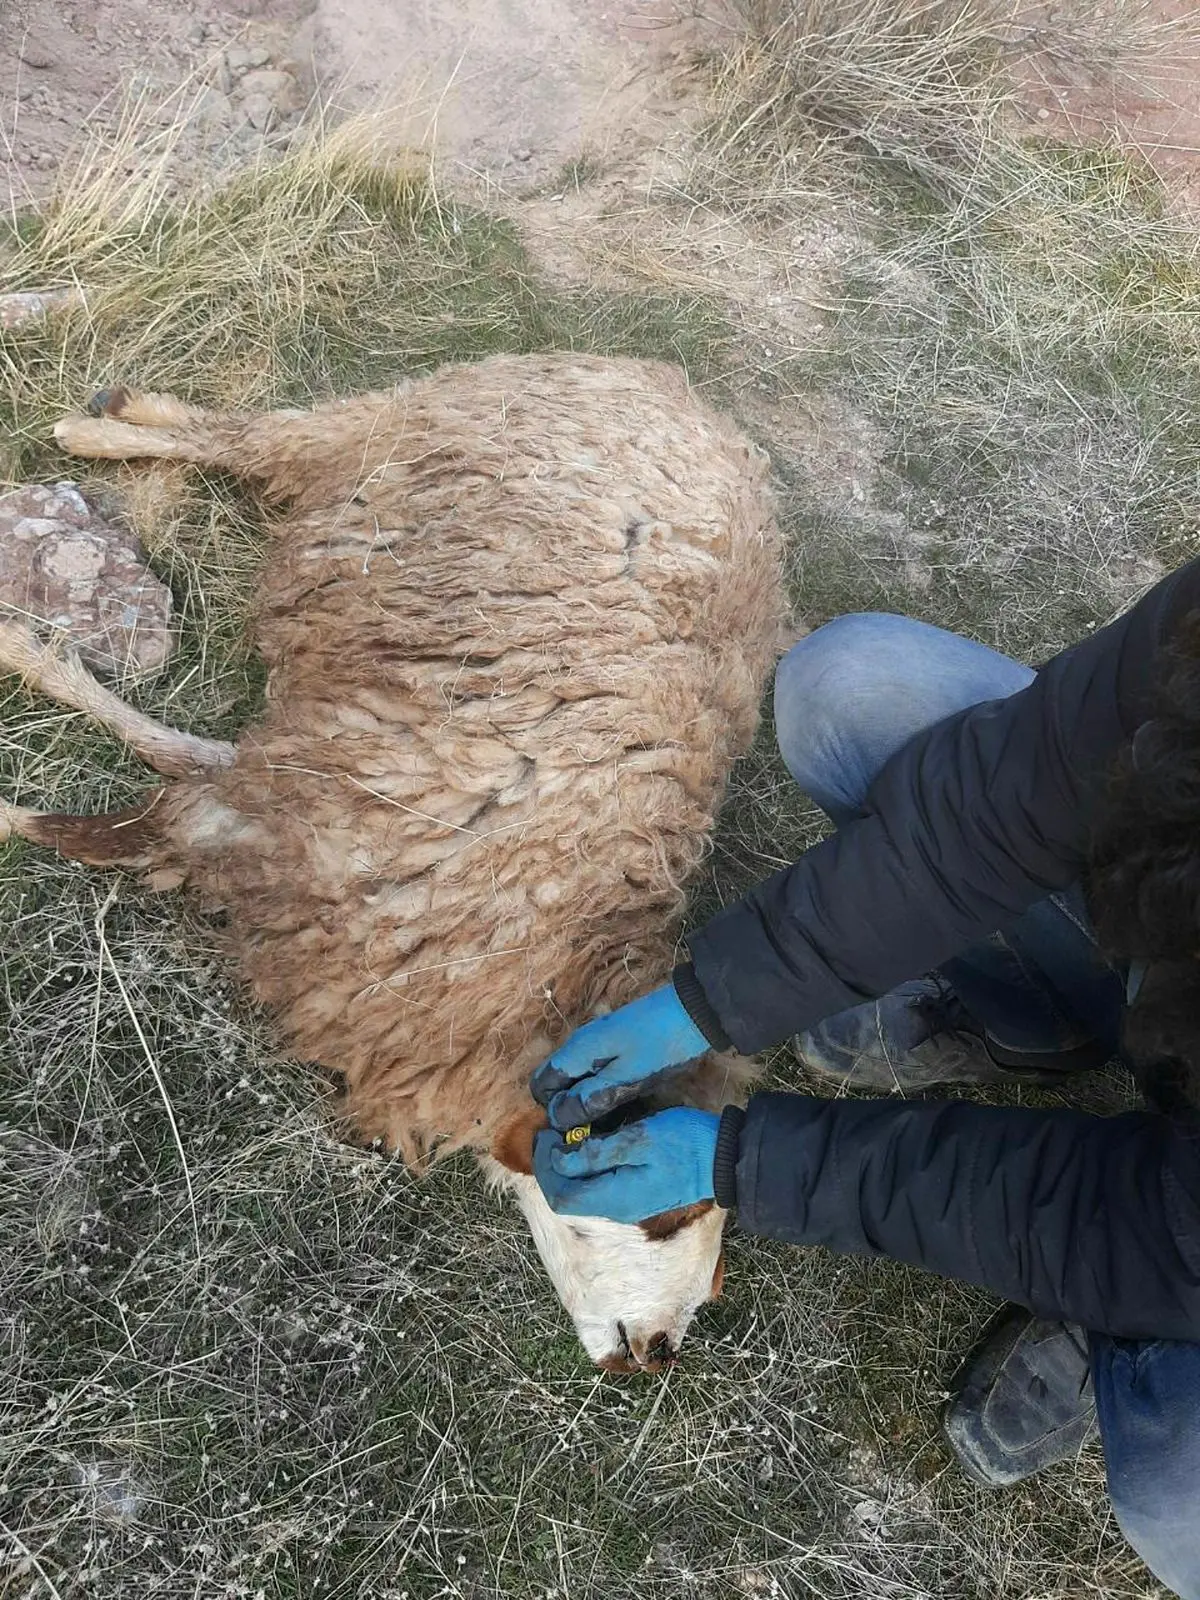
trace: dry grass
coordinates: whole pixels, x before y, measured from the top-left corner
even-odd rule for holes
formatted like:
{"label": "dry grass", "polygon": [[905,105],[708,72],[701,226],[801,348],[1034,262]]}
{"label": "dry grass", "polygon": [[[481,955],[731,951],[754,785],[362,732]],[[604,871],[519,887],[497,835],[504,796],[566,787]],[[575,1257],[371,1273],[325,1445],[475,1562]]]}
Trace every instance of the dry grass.
{"label": "dry grass", "polygon": [[[662,1383],[603,1382],[588,1371],[517,1222],[485,1196],[465,1164],[416,1183],[392,1162],[336,1146],[322,1129],[320,1081],[274,1056],[266,1026],[222,978],[218,931],[169,901],[14,846],[0,858],[0,906],[7,921],[0,1107],[0,1556],[12,1596],[283,1597],[823,1597],[1133,1600],[1154,1590],[1107,1518],[1097,1454],[1015,1493],[986,1497],[951,1472],[936,1438],[938,1394],[987,1297],[904,1270],[734,1239],[726,1299],[703,1316],[685,1362]],[[15,475],[66,471],[46,441],[51,419],[112,376],[226,404],[301,401],[494,350],[564,346],[677,354],[696,376],[752,399],[740,373],[757,369],[755,421],[777,451],[801,604],[812,615],[889,602],[1033,655],[1074,637],[1194,542],[1197,509],[1195,271],[1191,242],[1163,220],[1151,179],[1119,156],[1024,147],[1006,121],[1002,11],[866,2],[755,9],[749,41],[715,67],[713,111],[683,196],[693,225],[736,227],[768,253],[819,233],[824,327],[764,362],[735,295],[660,271],[654,293],[552,292],[533,274],[511,226],[438,194],[406,157],[381,160],[376,136],[348,129],[214,192],[167,204],[160,174],[122,176],[122,161],[101,155],[44,220],[20,225],[3,251],[3,287],[84,281],[87,311],[0,344]],[[223,481],[112,470],[95,484],[127,508],[180,601],[184,645],[166,678],[140,692],[145,707],[199,732],[225,733],[246,716],[257,689],[239,627],[258,552],[255,513]],[[137,766],[70,716],[5,686],[0,788],[32,801],[98,807],[139,787]],[[740,775],[695,912],[699,916],[803,848],[821,825],[790,789],[765,733]],[[806,454],[795,444],[800,410],[834,433]]]}
{"label": "dry grass", "polygon": [[865,509],[813,486],[806,499],[817,542],[847,574],[836,605],[898,603],[1021,655],[1038,657],[1094,626],[1196,545],[1197,472],[1193,425],[1200,391],[1200,270],[1195,233],[1167,216],[1156,179],[1138,158],[1107,149],[1079,149],[1031,139],[1017,118],[1013,60],[1045,44],[1050,13],[1054,55],[1094,71],[1135,69],[1168,43],[1136,3],[1032,8],[1006,0],[924,4],[743,0],[750,37],[716,72],[713,115],[690,181],[702,204],[735,214],[759,230],[765,250],[793,250],[817,232],[819,324],[800,348],[770,361],[770,398],[777,407],[836,399],[858,426]]}
{"label": "dry grass", "polygon": [[1022,0],[787,0],[729,0],[741,20],[740,43],[718,61],[716,152],[732,202],[741,207],[787,207],[798,197],[856,183],[863,156],[888,163],[945,198],[962,196],[1017,147],[1010,134],[1019,63],[1032,58],[1061,76],[1132,84],[1170,48],[1180,28],[1149,21],[1147,0],[1068,0],[1052,5]]}

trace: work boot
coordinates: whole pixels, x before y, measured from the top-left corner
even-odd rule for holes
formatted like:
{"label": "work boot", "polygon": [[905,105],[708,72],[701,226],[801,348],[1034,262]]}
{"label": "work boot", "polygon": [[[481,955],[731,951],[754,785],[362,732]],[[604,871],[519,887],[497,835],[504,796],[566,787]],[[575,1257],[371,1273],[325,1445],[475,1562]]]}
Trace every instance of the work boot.
{"label": "work boot", "polygon": [[921,1090],[948,1084],[983,1084],[1018,1079],[1039,1083],[1059,1082],[1067,1074],[1095,1064],[1096,1050],[1091,1044],[1073,1051],[1020,1053],[1001,1049],[969,1015],[948,984],[936,977],[908,981],[878,1000],[844,1011],[795,1036],[791,1045],[799,1061],[819,1077],[848,1087],[891,1093]]}
{"label": "work boot", "polygon": [[993,1318],[955,1378],[942,1421],[944,1436],[964,1472],[978,1484],[996,1487],[1011,1486],[1050,1465],[1073,1458],[1098,1431],[1086,1333],[1079,1326],[1038,1320],[1023,1308],[1009,1305]]}

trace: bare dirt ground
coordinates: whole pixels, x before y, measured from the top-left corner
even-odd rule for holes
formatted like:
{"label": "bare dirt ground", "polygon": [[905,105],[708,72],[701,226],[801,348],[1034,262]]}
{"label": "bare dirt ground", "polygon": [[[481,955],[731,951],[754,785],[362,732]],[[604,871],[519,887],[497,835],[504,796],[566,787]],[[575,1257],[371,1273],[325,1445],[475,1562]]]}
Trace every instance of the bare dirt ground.
{"label": "bare dirt ground", "polygon": [[[312,94],[306,56],[293,59],[288,46],[302,20],[303,5],[267,3],[223,8],[179,0],[161,4],[148,0],[98,0],[94,3],[59,6],[44,0],[29,0],[0,12],[0,95],[6,163],[6,210],[47,194],[58,171],[87,127],[116,128],[125,105],[142,98],[162,107],[163,122],[172,121],[186,102],[189,126],[182,150],[186,159],[212,158],[220,164],[250,158],[265,137],[281,137]],[[244,76],[269,65],[295,73],[295,104],[283,112],[281,96],[262,126],[255,126],[260,107],[243,88]],[[225,46],[246,53],[228,60]]]}
{"label": "bare dirt ground", "polygon": [[6,208],[46,194],[84,124],[115,125],[129,96],[161,104],[164,123],[183,113],[189,124],[182,155],[198,164],[221,166],[249,159],[264,145],[283,145],[307,109],[351,110],[379,100],[410,107],[413,138],[432,141],[450,168],[490,184],[517,190],[538,184],[587,146],[610,143],[618,129],[634,124],[650,90],[651,68],[692,33],[655,0],[418,0],[381,7],[364,0],[157,0],[106,0],[62,6],[50,0],[25,0],[0,12],[0,93],[6,161]]}
{"label": "bare dirt ground", "polygon": [[1175,30],[1181,24],[1194,23],[1197,10],[1195,0],[1152,0],[1146,11],[1163,29],[1161,55],[1140,67],[1136,80],[1125,74],[1104,85],[1080,80],[1047,50],[1032,57],[1024,79],[1031,121],[1046,131],[1092,143],[1107,139],[1141,151],[1162,179],[1180,211],[1200,219],[1200,46],[1193,31],[1190,39]]}
{"label": "bare dirt ground", "polygon": [[[319,104],[337,111],[383,100],[410,105],[414,138],[431,138],[444,160],[463,174],[516,193],[544,182],[583,150],[619,150],[637,135],[651,104],[661,112],[660,73],[695,42],[699,30],[727,26],[720,3],[694,9],[666,0],[404,0],[382,6],[366,0],[81,0],[14,0],[0,9],[0,82],[6,209],[45,194],[85,123],[115,124],[129,95],[163,103],[164,122],[185,111],[189,126],[181,154],[201,164],[221,166],[251,159],[263,145],[285,144],[293,128]],[[1043,28],[1045,48],[1034,51],[1026,75],[1030,124],[1083,140],[1110,137],[1142,150],[1188,210],[1200,211],[1200,52],[1167,36],[1160,60],[1104,86],[1080,80],[1055,53],[1053,28]],[[1186,20],[1194,13],[1194,0],[1150,0],[1147,11],[1164,25]]]}

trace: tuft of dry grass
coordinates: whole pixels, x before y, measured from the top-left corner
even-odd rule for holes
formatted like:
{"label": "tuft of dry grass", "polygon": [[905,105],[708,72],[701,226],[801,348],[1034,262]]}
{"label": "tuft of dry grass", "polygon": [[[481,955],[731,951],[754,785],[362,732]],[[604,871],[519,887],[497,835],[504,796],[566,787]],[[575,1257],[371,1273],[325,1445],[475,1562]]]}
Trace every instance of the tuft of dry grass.
{"label": "tuft of dry grass", "polygon": [[789,409],[821,417],[829,460],[840,440],[853,468],[821,483],[821,453],[782,449],[781,469],[793,485],[803,585],[817,584],[817,563],[831,573],[830,607],[897,606],[973,633],[1012,653],[1038,660],[1106,619],[1198,543],[1200,476],[1194,421],[1200,396],[1200,259],[1195,232],[1169,213],[1157,178],[1137,156],[1109,148],[1078,148],[1031,136],[1017,113],[1016,65],[1035,49],[1092,76],[1135,72],[1169,46],[1171,33],[1148,23],[1140,0],[1033,7],[1010,0],[849,0],[741,0],[748,31],[740,47],[713,64],[712,113],[688,178],[692,201],[753,231],[783,278],[789,257],[805,262],[807,298],[817,314],[798,338],[782,328],[760,383],[759,415],[785,425]]}
{"label": "tuft of dry grass", "polygon": [[861,157],[883,163],[946,200],[976,186],[1001,154],[1010,158],[1021,140],[1010,136],[1019,83],[1013,70],[1031,58],[1062,74],[1133,84],[1170,49],[1185,25],[1153,22],[1147,0],[1067,0],[1055,5],[1013,0],[793,0],[730,0],[742,23],[736,46],[718,57],[712,154],[733,203],[740,207],[775,207],[862,177]]}
{"label": "tuft of dry grass", "polygon": [[[899,1268],[733,1238],[725,1299],[702,1316],[682,1364],[659,1384],[601,1379],[588,1370],[517,1221],[484,1194],[468,1164],[450,1162],[418,1183],[391,1161],[336,1145],[324,1127],[320,1078],[276,1057],[267,1026],[223,977],[219,928],[118,878],[103,878],[13,844],[0,857],[7,948],[0,985],[0,1560],[8,1592],[25,1597],[419,1600],[778,1597],[1135,1600],[1147,1578],[1106,1515],[1097,1453],[1008,1495],[985,1496],[952,1472],[936,1437],[939,1393],[988,1298]],[[744,412],[776,453],[800,607],[812,616],[889,603],[1032,655],[1075,637],[1187,548],[1197,522],[1195,251],[1163,217],[1151,179],[1118,154],[1025,146],[1006,122],[1003,61],[1020,43],[1000,6],[814,2],[747,8],[745,36],[713,70],[712,114],[681,182],[650,195],[656,215],[760,251],[781,302],[747,309],[720,274],[667,253],[620,287],[565,289],[539,281],[512,225],[436,190],[420,163],[361,126],[334,131],[217,189],[171,198],[166,153],[129,173],[123,150],[90,156],[45,216],[21,220],[0,248],[0,289],[84,284],[86,309],[0,337],[13,472],[46,477],[73,470],[48,443],[53,418],[114,377],[219,404],[296,404],[490,351],[570,346],[674,356]],[[255,509],[220,478],[101,467],[89,484],[132,521],[176,592],[182,648],[166,678],[137,692],[145,709],[199,732],[231,732],[258,693],[241,626],[260,550]],[[133,762],[68,714],[3,685],[0,792],[90,810],[129,797],[144,780]],[[701,917],[804,848],[823,827],[781,770],[768,727],[738,776],[693,914]],[[763,336],[800,295],[787,270],[803,254],[805,316]],[[1074,23],[1058,40],[1082,58],[1103,40]],[[1118,1105],[1122,1086],[1101,1079],[1091,1103]]]}

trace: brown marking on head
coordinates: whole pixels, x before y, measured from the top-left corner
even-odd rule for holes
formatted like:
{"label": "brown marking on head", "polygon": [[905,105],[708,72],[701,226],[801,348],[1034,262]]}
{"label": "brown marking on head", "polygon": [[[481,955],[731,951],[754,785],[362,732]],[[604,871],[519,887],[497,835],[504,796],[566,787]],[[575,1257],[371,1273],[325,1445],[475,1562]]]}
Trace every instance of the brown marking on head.
{"label": "brown marking on head", "polygon": [[528,1108],[516,1113],[497,1133],[491,1148],[492,1157],[501,1165],[514,1172],[525,1175],[533,1175],[533,1145],[536,1134],[549,1125],[545,1110],[532,1101]]}
{"label": "brown marking on head", "polygon": [[713,1201],[701,1201],[688,1206],[660,1213],[642,1221],[639,1225],[646,1237],[652,1240],[659,1241],[671,1238],[683,1228],[698,1220],[712,1209]]}
{"label": "brown marking on head", "polygon": [[678,1358],[678,1352],[672,1344],[669,1336],[664,1330],[655,1334],[641,1345],[635,1341],[633,1345],[633,1354],[640,1364],[641,1370],[651,1373],[661,1372],[675,1363]]}
{"label": "brown marking on head", "polygon": [[722,1248],[715,1268],[710,1291],[709,1300],[717,1300],[722,1294],[725,1272],[725,1254]]}
{"label": "brown marking on head", "polygon": [[619,1348],[596,1361],[596,1368],[612,1374],[660,1373],[676,1361],[679,1355],[666,1331],[660,1331],[643,1340],[629,1337],[623,1323],[617,1322]]}
{"label": "brown marking on head", "polygon": [[639,1372],[641,1369],[638,1362],[630,1355],[612,1353],[599,1359],[595,1364],[597,1368],[611,1374],[625,1375]]}

